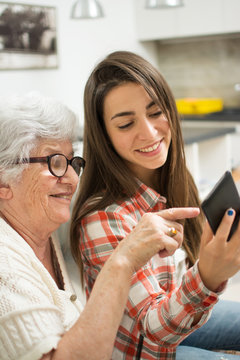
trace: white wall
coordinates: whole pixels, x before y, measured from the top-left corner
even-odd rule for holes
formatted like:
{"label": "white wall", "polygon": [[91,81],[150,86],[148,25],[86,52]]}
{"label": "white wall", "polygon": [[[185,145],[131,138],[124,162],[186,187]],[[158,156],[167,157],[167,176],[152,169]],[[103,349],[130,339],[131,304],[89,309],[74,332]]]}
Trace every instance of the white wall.
{"label": "white wall", "polygon": [[154,42],[144,46],[136,40],[134,0],[99,0],[103,7],[105,13],[105,17],[100,19],[80,20],[74,20],[70,19],[70,13],[74,0],[8,0],[8,2],[53,6],[57,8],[59,69],[37,70],[16,70],[0,71],[0,95],[12,93],[22,93],[30,91],[38,91],[45,95],[55,97],[61,100],[80,115],[80,123],[83,124],[83,119],[82,100],[84,85],[90,72],[95,64],[109,52],[116,50],[129,50],[134,51],[142,55],[155,64],[157,63]]}

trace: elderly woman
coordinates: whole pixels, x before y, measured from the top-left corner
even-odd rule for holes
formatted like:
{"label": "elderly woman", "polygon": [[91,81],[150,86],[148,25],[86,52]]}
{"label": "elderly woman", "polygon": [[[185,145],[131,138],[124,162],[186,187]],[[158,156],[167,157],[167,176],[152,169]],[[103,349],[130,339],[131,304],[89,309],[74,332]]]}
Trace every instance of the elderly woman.
{"label": "elderly woman", "polygon": [[[196,208],[174,209],[148,215],[142,219],[131,234],[122,241],[105,264],[96,282],[90,298],[83,310],[72,288],[66,270],[60,247],[52,234],[61,224],[68,221],[70,217],[70,203],[78,183],[79,176],[84,167],[85,160],[78,156],[73,156],[73,143],[76,132],[76,117],[69,109],[53,100],[34,95],[0,99],[0,330],[0,349],[1,359],[20,359],[24,360],[45,359],[82,359],[110,359],[114,340],[123,312],[133,274],[155,254],[159,252],[161,256],[171,255],[182,244],[183,228],[175,219],[196,216],[200,210]],[[161,233],[158,225],[159,219],[164,219],[169,228],[174,227],[173,237]]]}

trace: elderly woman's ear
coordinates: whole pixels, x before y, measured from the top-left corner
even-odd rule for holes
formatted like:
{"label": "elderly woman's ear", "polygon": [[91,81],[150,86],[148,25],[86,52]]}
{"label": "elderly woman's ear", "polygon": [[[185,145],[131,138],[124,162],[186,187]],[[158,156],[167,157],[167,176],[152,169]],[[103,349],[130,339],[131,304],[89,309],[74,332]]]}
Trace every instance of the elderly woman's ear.
{"label": "elderly woman's ear", "polygon": [[7,200],[11,199],[13,195],[12,192],[11,188],[7,185],[1,184],[0,182],[0,199],[4,199]]}

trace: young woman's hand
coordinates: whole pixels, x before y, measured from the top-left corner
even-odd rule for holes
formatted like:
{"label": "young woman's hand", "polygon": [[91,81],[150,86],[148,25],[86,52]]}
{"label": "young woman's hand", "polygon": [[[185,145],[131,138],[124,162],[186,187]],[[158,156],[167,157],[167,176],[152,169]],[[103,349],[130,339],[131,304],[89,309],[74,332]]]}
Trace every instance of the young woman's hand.
{"label": "young woman's hand", "polygon": [[[135,272],[140,268],[158,252],[161,257],[170,256],[181,246],[183,239],[183,226],[175,220],[196,217],[200,211],[198,208],[172,208],[153,213],[148,213],[144,214],[140,221],[128,236],[120,242],[116,250],[116,256],[124,257]],[[172,235],[168,232],[172,228],[176,228],[176,235]]]}
{"label": "young woman's hand", "polygon": [[235,210],[229,209],[225,214],[218,228],[215,236],[214,237],[208,222],[206,222],[203,232],[201,242],[199,258],[199,271],[203,282],[208,289],[213,291],[217,291],[221,284],[234,275],[240,268],[240,222],[237,229],[229,241],[227,240],[235,215]]}

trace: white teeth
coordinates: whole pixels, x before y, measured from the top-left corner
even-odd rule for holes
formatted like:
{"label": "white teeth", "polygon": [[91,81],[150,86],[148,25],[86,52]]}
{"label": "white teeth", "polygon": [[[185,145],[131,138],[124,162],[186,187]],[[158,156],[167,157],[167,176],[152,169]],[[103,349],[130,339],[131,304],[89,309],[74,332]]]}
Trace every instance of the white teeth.
{"label": "white teeth", "polygon": [[151,147],[142,149],[139,149],[140,152],[151,152],[157,149],[160,143],[159,141],[158,143],[157,143]]}
{"label": "white teeth", "polygon": [[57,195],[51,195],[51,196],[59,198],[70,199],[70,197],[69,196],[59,195],[55,194]]}

